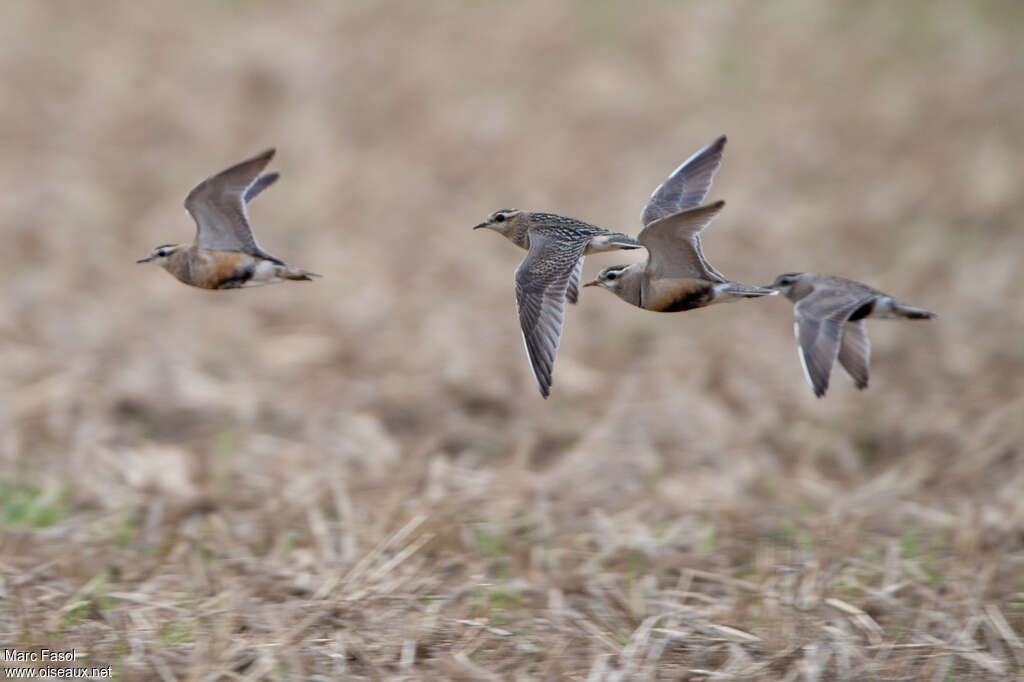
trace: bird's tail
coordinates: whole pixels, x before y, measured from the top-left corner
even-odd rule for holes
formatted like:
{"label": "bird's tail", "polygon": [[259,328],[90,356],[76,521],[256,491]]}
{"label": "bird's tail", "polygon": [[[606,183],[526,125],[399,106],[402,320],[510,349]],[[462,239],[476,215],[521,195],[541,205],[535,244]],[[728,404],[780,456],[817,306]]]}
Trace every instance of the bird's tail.
{"label": "bird's tail", "polygon": [[291,266],[278,267],[277,275],[283,279],[294,280],[310,281],[315,277],[322,277],[319,274],[307,271]]}
{"label": "bird's tail", "polygon": [[746,285],[736,282],[726,282],[715,287],[718,296],[727,300],[738,300],[742,298],[746,298],[777,295],[779,291],[763,287]]}
{"label": "bird's tail", "polygon": [[625,249],[625,250],[642,248],[643,246],[639,241],[627,235],[619,233],[608,233],[599,235],[592,238],[587,249],[590,253]]}
{"label": "bird's tail", "polygon": [[892,299],[892,311],[902,317],[913,319],[928,319],[937,317],[937,314],[926,310],[911,306],[895,299]]}

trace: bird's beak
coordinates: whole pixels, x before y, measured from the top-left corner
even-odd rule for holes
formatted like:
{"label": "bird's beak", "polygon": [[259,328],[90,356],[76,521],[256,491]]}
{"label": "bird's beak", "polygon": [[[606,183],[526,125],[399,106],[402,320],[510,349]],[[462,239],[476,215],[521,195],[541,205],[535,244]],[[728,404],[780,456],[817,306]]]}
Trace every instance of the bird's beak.
{"label": "bird's beak", "polygon": [[600,280],[596,279],[594,280],[586,283],[582,285],[584,287],[595,286],[600,284]]}
{"label": "bird's beak", "polygon": [[473,227],[472,229],[477,229],[484,228],[488,226],[488,224],[486,221],[478,224]]}
{"label": "bird's beak", "polygon": [[153,257],[152,256],[148,256],[148,257],[141,259],[137,260],[136,263],[144,263],[152,261]]}

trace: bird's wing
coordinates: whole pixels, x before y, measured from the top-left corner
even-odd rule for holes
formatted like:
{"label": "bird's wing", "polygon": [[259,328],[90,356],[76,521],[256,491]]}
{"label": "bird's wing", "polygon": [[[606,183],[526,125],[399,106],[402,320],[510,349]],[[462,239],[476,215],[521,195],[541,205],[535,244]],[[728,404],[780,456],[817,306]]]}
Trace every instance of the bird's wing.
{"label": "bird's wing", "polygon": [[585,257],[581,256],[577,262],[571,274],[566,291],[566,299],[572,304],[578,303],[580,281]]}
{"label": "bird's wing", "polygon": [[642,225],[646,226],[659,219],[686,209],[697,207],[703,202],[711,186],[715,174],[720,166],[726,139],[724,135],[702,149],[685,161],[660,185],[655,189],[641,216]]}
{"label": "bird's wing", "polygon": [[682,211],[662,218],[646,226],[638,235],[638,239],[649,252],[647,271],[652,279],[671,278],[697,278],[726,283],[725,278],[706,262],[699,240],[699,233],[708,226],[725,205],[723,200],[711,204]]}
{"label": "bird's wing", "polygon": [[702,246],[702,241],[699,233],[694,238],[694,246],[697,256],[707,271],[711,275],[710,280],[724,282],[729,281],[723,274],[710,264],[705,255]]}
{"label": "bird's wing", "polygon": [[280,174],[276,172],[261,175],[249,186],[244,195],[244,200],[246,204],[250,202],[261,194],[267,188],[279,179]]}
{"label": "bird's wing", "polygon": [[526,351],[541,394],[545,397],[549,396],[553,369],[563,325],[566,296],[569,283],[587,245],[587,239],[569,241],[531,231],[529,252],[515,274],[516,301]]}
{"label": "bird's wing", "polygon": [[843,327],[852,313],[868,301],[872,296],[835,289],[819,288],[798,302],[794,308],[796,319],[794,330],[798,340],[800,357],[806,378],[818,398],[824,395],[829,383],[829,376],[840,347]]}
{"label": "bird's wing", "polygon": [[245,198],[249,189],[274,155],[275,149],[270,149],[258,155],[235,165],[201,182],[186,197],[185,206],[197,224],[196,240],[200,248],[209,250],[240,251],[256,254],[262,253],[251,230],[245,205]]}
{"label": "bird's wing", "polygon": [[858,389],[864,389],[868,386],[870,354],[870,343],[865,324],[862,320],[847,321],[843,328],[843,333],[838,358],[839,362],[854,381]]}

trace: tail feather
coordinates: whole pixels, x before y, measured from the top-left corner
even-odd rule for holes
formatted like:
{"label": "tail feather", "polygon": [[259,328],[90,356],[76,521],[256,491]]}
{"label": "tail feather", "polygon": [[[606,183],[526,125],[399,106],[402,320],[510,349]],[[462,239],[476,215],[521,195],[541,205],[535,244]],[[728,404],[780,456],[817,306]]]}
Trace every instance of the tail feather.
{"label": "tail feather", "polygon": [[311,281],[315,277],[321,277],[321,275],[290,266],[286,266],[288,268],[279,270],[279,275],[286,279],[291,280]]}
{"label": "tail feather", "polygon": [[588,252],[601,252],[621,249],[626,250],[643,248],[643,246],[639,241],[624,234],[618,233],[610,233],[596,236],[591,239],[587,249]]}
{"label": "tail feather", "polygon": [[893,311],[903,317],[914,319],[928,319],[937,317],[937,314],[926,310],[914,307],[899,301],[894,300],[892,304]]}
{"label": "tail feather", "polygon": [[725,294],[740,298],[768,296],[777,295],[779,292],[777,290],[756,286],[747,285],[736,282],[727,282],[715,288],[722,294]]}
{"label": "tail feather", "polygon": [[626,240],[614,240],[607,242],[611,245],[623,250],[638,249],[643,248],[642,244],[631,239]]}

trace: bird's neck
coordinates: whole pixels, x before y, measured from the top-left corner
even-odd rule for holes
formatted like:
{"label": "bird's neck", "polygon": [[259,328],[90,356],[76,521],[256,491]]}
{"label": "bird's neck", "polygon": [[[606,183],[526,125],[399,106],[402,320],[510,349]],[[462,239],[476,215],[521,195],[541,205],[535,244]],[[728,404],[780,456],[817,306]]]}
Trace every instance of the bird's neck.
{"label": "bird's neck", "polygon": [[637,307],[643,307],[644,301],[643,291],[644,275],[643,267],[638,264],[629,267],[622,271],[618,278],[618,286],[613,290],[615,294],[625,301]]}
{"label": "bird's neck", "polygon": [[188,283],[192,283],[191,268],[191,263],[192,259],[190,257],[192,249],[180,248],[166,258],[163,266],[168,272],[181,281]]}
{"label": "bird's neck", "polygon": [[800,280],[793,284],[787,294],[787,298],[794,302],[798,302],[814,291],[814,286],[812,283]]}
{"label": "bird's neck", "polygon": [[524,225],[515,225],[505,233],[505,237],[521,248],[525,249],[529,249],[528,227]]}

